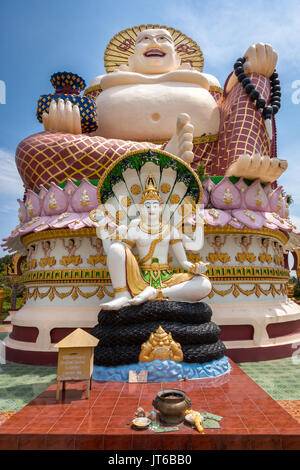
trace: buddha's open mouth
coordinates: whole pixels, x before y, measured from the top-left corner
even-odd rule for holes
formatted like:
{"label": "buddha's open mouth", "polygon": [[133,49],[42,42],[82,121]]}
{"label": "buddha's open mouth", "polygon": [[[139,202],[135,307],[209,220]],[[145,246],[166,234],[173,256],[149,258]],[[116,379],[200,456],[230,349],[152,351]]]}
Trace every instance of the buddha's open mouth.
{"label": "buddha's open mouth", "polygon": [[148,51],[144,53],[144,56],[147,57],[164,57],[166,54],[162,51],[159,49],[149,49]]}

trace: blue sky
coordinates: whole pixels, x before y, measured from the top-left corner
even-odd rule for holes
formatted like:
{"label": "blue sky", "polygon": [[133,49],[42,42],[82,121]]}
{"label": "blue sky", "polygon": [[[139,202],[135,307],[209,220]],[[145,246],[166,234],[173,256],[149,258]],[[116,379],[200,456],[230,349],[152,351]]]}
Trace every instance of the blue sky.
{"label": "blue sky", "polygon": [[293,103],[292,97],[296,90],[291,87],[299,79],[298,89],[300,89],[300,2],[296,0],[279,1],[275,0],[253,0],[249,2],[237,0],[184,0],[147,0],[139,1],[75,0],[0,0],[0,80],[6,84],[6,103],[0,105],[0,238],[6,237],[18,223],[16,198],[23,196],[23,187],[14,164],[14,152],[20,140],[43,129],[35,117],[37,99],[40,94],[53,91],[49,79],[53,72],[67,70],[77,73],[83,77],[88,85],[95,76],[104,73],[103,56],[105,48],[111,37],[120,30],[136,25],[151,23],[172,26],[187,34],[199,43],[205,58],[204,72],[211,73],[217,77],[222,85],[230,72],[235,59],[243,54],[251,44],[259,42],[270,42],[279,54],[277,69],[279,73],[283,92],[281,109],[277,115],[278,139],[278,157],[289,160],[289,168],[279,181],[293,197],[294,203],[291,207],[292,218],[300,228],[300,165],[299,160],[300,138],[300,104]]}

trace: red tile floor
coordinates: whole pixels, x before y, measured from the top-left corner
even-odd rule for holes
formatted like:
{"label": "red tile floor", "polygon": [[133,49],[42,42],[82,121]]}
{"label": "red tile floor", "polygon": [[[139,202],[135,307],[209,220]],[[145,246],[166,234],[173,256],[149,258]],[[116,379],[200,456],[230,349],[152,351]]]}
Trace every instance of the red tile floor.
{"label": "red tile floor", "polygon": [[166,385],[183,389],[191,400],[193,409],[203,410],[223,416],[220,429],[206,430],[204,435],[200,435],[197,431],[183,424],[179,425],[179,431],[161,434],[150,430],[136,431],[128,426],[138,406],[151,410],[153,400],[163,384],[135,384],[108,382],[109,383],[94,382],[89,401],[85,399],[85,382],[68,383],[64,394],[57,404],[55,398],[56,384],[51,385],[44,392],[0,426],[0,449],[14,450],[19,449],[74,449],[141,450],[145,449],[158,450],[239,449],[300,449],[300,424],[241,370],[238,366],[232,363],[232,370],[229,376],[217,379],[214,387],[210,381],[201,380],[173,382]]}

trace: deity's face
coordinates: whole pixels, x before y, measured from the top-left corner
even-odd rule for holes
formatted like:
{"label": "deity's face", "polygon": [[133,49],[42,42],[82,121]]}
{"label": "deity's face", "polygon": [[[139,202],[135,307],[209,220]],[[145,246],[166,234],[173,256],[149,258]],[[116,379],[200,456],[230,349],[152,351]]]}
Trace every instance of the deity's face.
{"label": "deity's face", "polygon": [[97,238],[96,243],[96,248],[101,249],[102,247],[102,243],[101,239]]}
{"label": "deity's face", "polygon": [[128,63],[131,70],[138,73],[149,74],[155,74],[166,73],[170,71],[178,69],[180,65],[180,59],[176,52],[173,40],[169,32],[163,29],[148,29],[139,33],[136,39],[135,50],[134,54],[129,58]]}
{"label": "deity's face", "polygon": [[246,237],[242,237],[241,242],[243,246],[248,246],[249,242],[248,243],[248,238]]}
{"label": "deity's face", "polygon": [[215,238],[215,242],[216,246],[220,246],[221,242],[221,237],[217,236]]}
{"label": "deity's face", "polygon": [[148,225],[154,225],[158,223],[160,218],[161,211],[161,207],[159,201],[154,199],[150,199],[145,201],[142,207],[142,215]]}
{"label": "deity's face", "polygon": [[69,239],[68,242],[68,246],[70,249],[74,247],[74,241],[71,239]]}
{"label": "deity's face", "polygon": [[265,248],[268,248],[269,246],[269,240],[267,239],[263,239],[262,244]]}

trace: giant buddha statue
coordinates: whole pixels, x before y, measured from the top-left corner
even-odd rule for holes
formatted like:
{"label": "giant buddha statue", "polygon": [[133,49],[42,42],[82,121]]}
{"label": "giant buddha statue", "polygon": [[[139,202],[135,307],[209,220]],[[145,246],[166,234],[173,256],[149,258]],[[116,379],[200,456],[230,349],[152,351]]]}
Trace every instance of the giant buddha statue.
{"label": "giant buddha statue", "polygon": [[[289,217],[290,197],[276,181],[287,167],[287,161],[277,158],[275,116],[280,107],[281,91],[276,67],[277,55],[271,45],[259,43],[249,47],[242,57],[236,59],[223,88],[216,77],[203,71],[203,54],[198,44],[179,30],[161,25],[142,25],[119,32],[110,41],[103,56],[107,74],[96,76],[86,89],[84,79],[74,73],[57,72],[50,78],[56,92],[39,96],[36,116],[45,129],[22,140],[16,151],[16,163],[25,187],[24,199],[19,201],[19,224],[5,240],[4,247],[27,256],[27,269],[24,275],[27,291],[25,305],[13,316],[13,332],[5,341],[8,360],[31,363],[55,364],[57,353],[54,346],[73,328],[94,328],[98,318],[97,335],[102,338],[96,353],[98,366],[117,366],[121,356],[124,365],[138,362],[141,347],[160,326],[182,346],[184,361],[190,364],[222,359],[225,352],[218,327],[209,325],[212,312],[205,302],[213,305],[213,319],[221,327],[230,356],[236,360],[261,360],[289,355],[300,337],[295,328],[300,316],[299,306],[287,298],[286,286],[289,278],[288,253],[299,246],[300,235]],[[251,237],[251,253],[246,257],[239,253],[245,237]],[[183,222],[182,207],[186,205],[191,214]],[[262,239],[269,247],[268,260],[263,252]],[[46,245],[51,247],[51,257],[44,255]],[[282,255],[279,261],[276,245],[280,247]],[[213,328],[213,333],[207,336],[207,329]]]}
{"label": "giant buddha statue", "polygon": [[202,73],[203,56],[199,46],[189,38],[178,31],[170,28],[149,25],[132,28],[117,34],[108,45],[105,55],[105,64],[109,73],[93,79],[89,88],[85,90],[85,96],[95,100],[97,111],[97,129],[90,133],[83,122],[86,117],[86,103],[79,99],[78,105],[72,105],[72,101],[60,99],[58,94],[46,105],[39,106],[39,118],[44,124],[45,132],[28,138],[20,143],[16,157],[21,175],[27,187],[38,189],[39,185],[47,183],[50,177],[48,171],[36,172],[36,166],[44,168],[45,156],[52,161],[61,160],[59,168],[54,168],[51,179],[61,184],[67,177],[79,180],[83,177],[96,180],[105,166],[128,151],[144,148],[161,148],[182,158],[196,168],[200,161],[210,176],[228,174],[246,177],[254,172],[257,177],[268,181],[268,172],[273,182],[287,167],[286,161],[276,159],[276,137],[274,117],[265,121],[260,103],[268,103],[271,95],[269,78],[274,72],[278,56],[270,45],[260,43],[252,46],[245,52],[244,75],[261,98],[251,101],[234,73],[229,74],[223,91],[217,78],[207,73]]}

